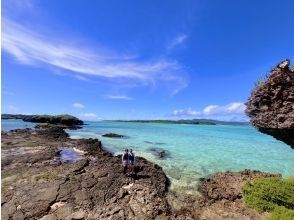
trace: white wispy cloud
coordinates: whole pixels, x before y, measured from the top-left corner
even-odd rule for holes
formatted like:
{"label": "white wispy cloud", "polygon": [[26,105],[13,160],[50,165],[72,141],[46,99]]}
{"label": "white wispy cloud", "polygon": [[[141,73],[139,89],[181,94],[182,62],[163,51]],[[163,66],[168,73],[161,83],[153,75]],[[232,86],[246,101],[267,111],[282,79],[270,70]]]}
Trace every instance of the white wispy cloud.
{"label": "white wispy cloud", "polygon": [[208,116],[227,115],[233,115],[240,114],[244,114],[246,107],[244,103],[238,102],[234,102],[226,105],[220,106],[222,105],[209,105],[207,106],[203,109],[199,111],[194,110],[190,108],[188,109],[186,109],[174,110],[172,114],[171,113],[172,116],[181,117],[188,117],[197,116],[201,117]]}
{"label": "white wispy cloud", "polygon": [[167,47],[167,49],[171,50],[172,49],[179,45],[183,44],[186,40],[188,36],[189,35],[184,34],[180,34],[170,41]]}
{"label": "white wispy cloud", "polygon": [[84,120],[101,120],[102,118],[97,116],[95,113],[89,112],[91,113],[85,113],[79,114],[79,117]]}
{"label": "white wispy cloud", "polygon": [[194,110],[190,108],[186,109],[184,109],[174,110],[172,114],[174,116],[180,117],[185,116],[196,116],[201,115],[201,112]]}
{"label": "white wispy cloud", "polygon": [[82,116],[92,118],[94,118],[98,116],[94,113],[84,113],[80,115]]}
{"label": "white wispy cloud", "polygon": [[89,81],[89,79],[83,76],[79,75],[75,75],[75,78],[83,81]]}
{"label": "white wispy cloud", "polygon": [[219,114],[217,115],[230,114],[243,114],[245,111],[246,107],[244,103],[236,102],[234,102],[223,106],[215,105],[210,105],[204,108],[203,110],[203,114],[206,115],[214,115]]}
{"label": "white wispy cloud", "polygon": [[105,98],[108,99],[112,99],[127,100],[133,100],[133,98],[125,95],[106,95]]}
{"label": "white wispy cloud", "polygon": [[81,108],[79,109],[84,108],[86,107],[82,104],[77,102],[75,103],[74,103],[71,105],[75,108]]}
{"label": "white wispy cloud", "polygon": [[[3,51],[13,56],[20,63],[28,65],[35,65],[47,67],[54,67],[72,72],[74,77],[84,80],[88,78],[85,76],[98,77],[119,81],[120,83],[133,81],[138,85],[149,85],[153,86],[157,83],[163,82],[163,85],[167,83],[173,87],[172,90],[177,92],[187,86],[187,80],[183,77],[184,71],[182,66],[176,61],[161,59],[149,61],[140,61],[136,58],[122,54],[115,54],[107,52],[103,49],[89,49],[75,43],[70,44],[67,42],[75,42],[74,39],[63,39],[62,36],[50,36],[37,32],[32,28],[22,25],[4,17],[2,20],[2,47]],[[181,37],[173,44],[177,44],[184,40],[185,37]]]}

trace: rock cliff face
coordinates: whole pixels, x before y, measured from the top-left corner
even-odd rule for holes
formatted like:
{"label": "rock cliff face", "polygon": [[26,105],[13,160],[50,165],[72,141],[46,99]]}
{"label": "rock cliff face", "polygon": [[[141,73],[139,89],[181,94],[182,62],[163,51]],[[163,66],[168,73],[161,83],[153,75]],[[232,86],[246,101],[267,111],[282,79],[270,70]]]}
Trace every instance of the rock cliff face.
{"label": "rock cliff face", "polygon": [[247,105],[246,113],[251,119],[251,123],[261,132],[271,135],[277,139],[282,141],[294,148],[294,70],[289,67],[290,61],[286,59],[276,66],[270,73],[266,80],[258,85],[256,87],[253,91],[246,105]]}

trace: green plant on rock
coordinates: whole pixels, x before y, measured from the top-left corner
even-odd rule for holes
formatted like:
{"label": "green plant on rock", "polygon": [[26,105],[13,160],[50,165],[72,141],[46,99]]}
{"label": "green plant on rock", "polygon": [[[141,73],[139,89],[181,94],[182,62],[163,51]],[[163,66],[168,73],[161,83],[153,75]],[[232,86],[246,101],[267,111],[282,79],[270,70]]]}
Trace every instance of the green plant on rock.
{"label": "green plant on rock", "polygon": [[268,220],[293,220],[294,218],[294,210],[288,209],[284,207],[278,206],[280,207],[276,207],[269,217]]}
{"label": "green plant on rock", "polygon": [[255,82],[255,87],[258,87],[263,85],[265,81],[265,80],[260,79]]}
{"label": "green plant on rock", "polygon": [[253,208],[259,212],[265,212],[263,211],[273,212],[270,217],[270,219],[294,219],[294,218],[286,218],[293,216],[294,208],[294,178],[285,179],[273,178],[259,178],[248,182],[242,187],[244,200],[247,206]]}

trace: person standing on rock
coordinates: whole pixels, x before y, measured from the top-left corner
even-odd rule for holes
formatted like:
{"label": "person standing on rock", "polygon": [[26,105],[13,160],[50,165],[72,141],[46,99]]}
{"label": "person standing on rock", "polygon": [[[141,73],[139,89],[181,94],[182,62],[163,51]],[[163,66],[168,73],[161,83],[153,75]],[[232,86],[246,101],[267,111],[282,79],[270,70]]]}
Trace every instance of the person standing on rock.
{"label": "person standing on rock", "polygon": [[124,168],[123,172],[124,172],[125,175],[126,173],[128,168],[129,160],[129,156],[128,149],[125,149],[125,152],[122,156],[122,164]]}
{"label": "person standing on rock", "polygon": [[135,173],[135,169],[134,165],[135,161],[135,156],[132,150],[133,149],[130,149],[129,156],[129,164],[131,168],[130,171],[129,175],[134,175]]}
{"label": "person standing on rock", "polygon": [[135,156],[132,150],[133,149],[130,149],[129,156],[129,161],[130,165],[134,165],[135,160]]}

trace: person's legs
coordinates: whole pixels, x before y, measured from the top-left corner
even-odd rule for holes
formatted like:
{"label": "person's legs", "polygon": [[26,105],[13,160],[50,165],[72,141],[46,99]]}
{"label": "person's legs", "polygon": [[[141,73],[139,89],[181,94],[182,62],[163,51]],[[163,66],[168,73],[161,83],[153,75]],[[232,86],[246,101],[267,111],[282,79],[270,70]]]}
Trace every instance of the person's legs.
{"label": "person's legs", "polygon": [[123,173],[126,174],[128,169],[128,166],[127,161],[123,161]]}

